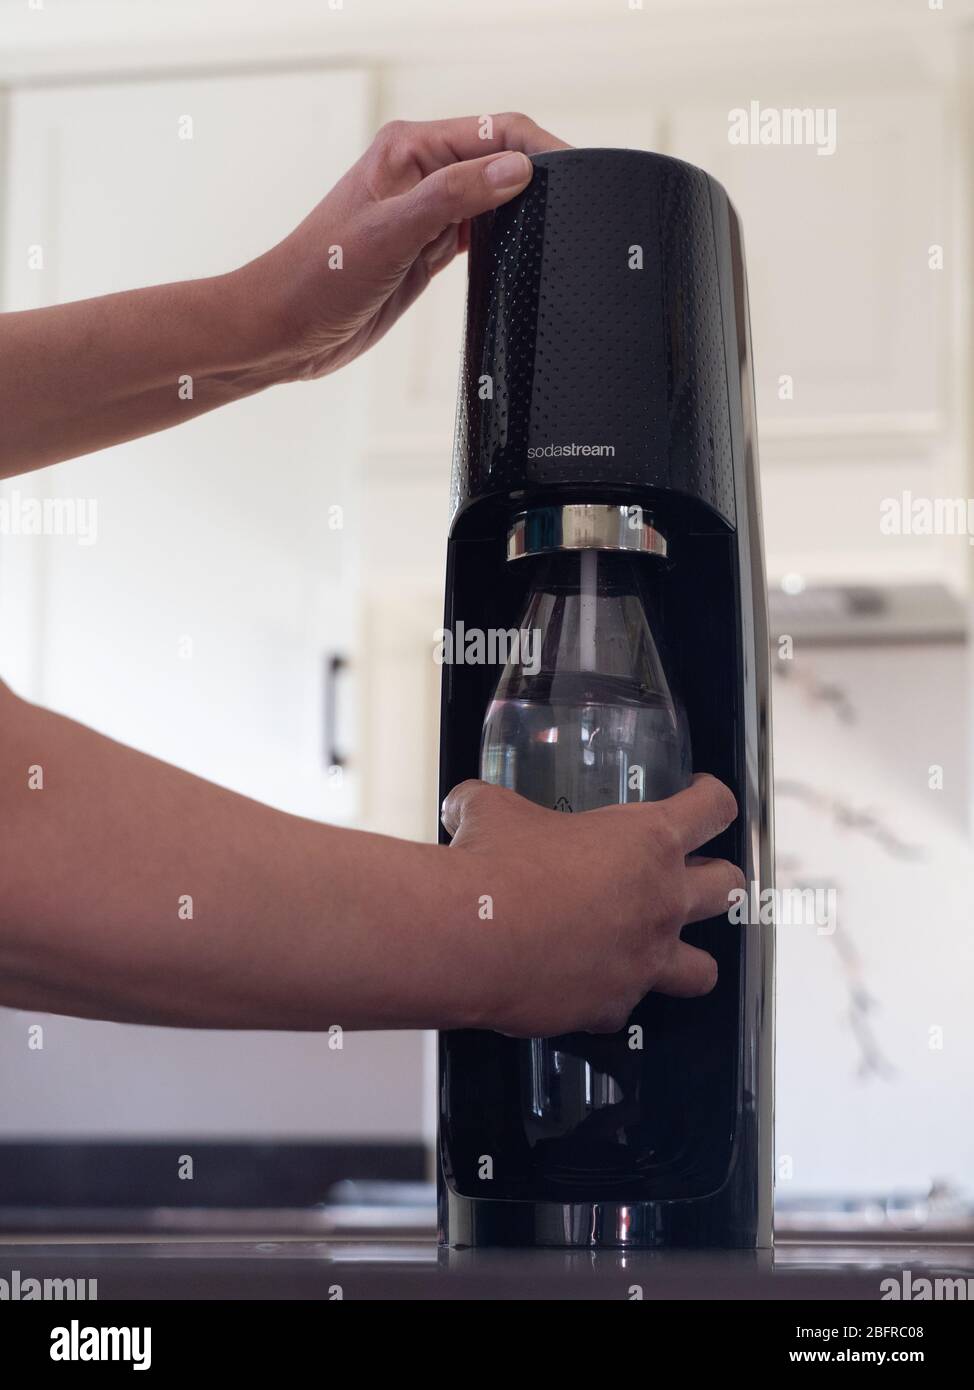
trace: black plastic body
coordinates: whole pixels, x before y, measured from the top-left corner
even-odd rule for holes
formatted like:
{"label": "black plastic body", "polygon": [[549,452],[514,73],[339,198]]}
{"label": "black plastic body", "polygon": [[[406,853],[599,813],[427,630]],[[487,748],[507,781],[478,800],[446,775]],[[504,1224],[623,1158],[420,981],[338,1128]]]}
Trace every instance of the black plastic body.
{"label": "black plastic body", "polygon": [[[619,502],[643,507],[670,542],[666,564],[648,557],[656,618],[687,711],[696,769],[720,776],[737,795],[740,818],[708,851],[735,860],[759,894],[773,881],[767,630],[743,249],[737,219],[721,187],[699,169],[663,157],[631,151],[581,150],[535,156],[536,177],[522,196],[472,227],[466,329],[456,440],[444,627],[510,628],[521,612],[533,561],[505,559],[510,517],[534,502]],[[718,957],[720,982],[709,997],[688,1002],[648,996],[632,1015],[647,1039],[634,1086],[645,1115],[646,1152],[629,1170],[566,1177],[549,1171],[524,1138],[514,1042],[495,1033],[464,1031],[440,1034],[438,1154],[441,1240],[449,1245],[752,1246],[771,1243],[773,1085],[772,934],[762,925],[733,926],[721,917],[683,933]],[[499,671],[491,666],[445,665],[443,671],[440,793],[477,773],[481,726]],[[489,1180],[482,1177],[484,1155],[493,1158]]]}

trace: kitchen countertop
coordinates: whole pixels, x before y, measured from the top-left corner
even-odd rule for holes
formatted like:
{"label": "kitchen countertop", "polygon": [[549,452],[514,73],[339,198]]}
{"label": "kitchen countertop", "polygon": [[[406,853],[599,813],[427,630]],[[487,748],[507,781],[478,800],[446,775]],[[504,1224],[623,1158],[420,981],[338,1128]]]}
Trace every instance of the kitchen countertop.
{"label": "kitchen countertop", "polygon": [[150,1236],[143,1234],[0,1233],[0,1278],[70,1278],[98,1279],[98,1299],[285,1299],[374,1298],[388,1299],[539,1298],[628,1299],[637,1284],[644,1299],[826,1299],[879,1300],[882,1280],[909,1270],[912,1278],[966,1278],[974,1290],[974,1242],[779,1242],[773,1251],[637,1252],[438,1250],[433,1239],[376,1235],[355,1237],[276,1234],[270,1230],[260,1236]]}

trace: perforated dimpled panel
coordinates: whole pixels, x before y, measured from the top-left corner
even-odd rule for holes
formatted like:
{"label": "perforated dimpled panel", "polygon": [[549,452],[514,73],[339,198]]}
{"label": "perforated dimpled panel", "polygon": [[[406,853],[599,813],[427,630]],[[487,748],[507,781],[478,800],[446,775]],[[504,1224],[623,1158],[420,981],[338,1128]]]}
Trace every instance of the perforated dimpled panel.
{"label": "perforated dimpled panel", "polygon": [[[454,512],[479,496],[542,486],[584,483],[663,488],[697,498],[734,524],[733,462],[727,390],[738,374],[726,363],[710,177],[692,166],[658,155],[626,150],[577,150],[534,156],[535,176],[523,195],[472,225],[465,344],[458,403],[452,500]],[[589,456],[549,451],[568,446],[599,446],[604,452]]]}

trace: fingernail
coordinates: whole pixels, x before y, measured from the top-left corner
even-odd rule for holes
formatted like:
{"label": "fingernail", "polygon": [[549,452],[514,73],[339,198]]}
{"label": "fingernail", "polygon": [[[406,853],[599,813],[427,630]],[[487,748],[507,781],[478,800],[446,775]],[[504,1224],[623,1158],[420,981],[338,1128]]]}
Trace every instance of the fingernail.
{"label": "fingernail", "polygon": [[498,190],[502,190],[522,186],[531,176],[531,165],[527,156],[518,152],[509,152],[500,155],[485,166],[485,177],[488,183]]}

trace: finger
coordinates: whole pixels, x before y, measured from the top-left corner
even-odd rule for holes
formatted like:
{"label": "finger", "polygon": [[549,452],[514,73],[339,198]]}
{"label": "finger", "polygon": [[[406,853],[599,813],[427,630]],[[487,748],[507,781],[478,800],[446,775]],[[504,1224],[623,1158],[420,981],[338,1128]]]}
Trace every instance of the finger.
{"label": "finger", "polygon": [[736,801],[730,789],[709,774],[697,774],[690,787],[661,802],[648,803],[663,811],[679,837],[686,855],[708,842],[734,822],[738,813]]}
{"label": "finger", "polygon": [[451,224],[437,237],[423,248],[422,259],[427,267],[430,277],[434,276],[454,259],[458,251],[460,228],[466,224]]}
{"label": "finger", "polygon": [[490,116],[464,117],[419,124],[419,141],[431,154],[441,154],[446,148],[455,160],[474,159],[486,153],[515,149],[529,155],[554,150],[572,148],[567,142],[563,141],[525,115],[510,112]]}
{"label": "finger", "polygon": [[525,154],[514,150],[460,163],[453,163],[435,171],[410,191],[385,200],[377,207],[375,215],[381,219],[379,237],[390,257],[414,256],[443,233],[446,228],[501,205],[527,186],[533,174],[533,166]]}
{"label": "finger", "polygon": [[491,116],[472,116],[425,122],[395,121],[383,127],[367,157],[374,162],[378,191],[384,196],[405,192],[441,167],[508,150],[532,154],[571,147],[521,113],[504,113]]}
{"label": "finger", "polygon": [[385,318],[388,314],[390,323],[401,316],[426,288],[431,280],[456,258],[458,247],[458,226],[452,225],[432,241],[426,245],[412,261],[394,294],[380,312],[380,318],[386,328]]}
{"label": "finger", "polygon": [[706,858],[697,856],[687,860],[686,889],[687,895],[686,922],[697,922],[728,913],[730,893],[745,889],[745,878],[741,870],[729,861],[717,858]]}
{"label": "finger", "polygon": [[710,992],[717,982],[718,970],[716,960],[706,952],[679,940],[666,966],[653,984],[653,991],[674,997],[689,998],[701,996]]}

